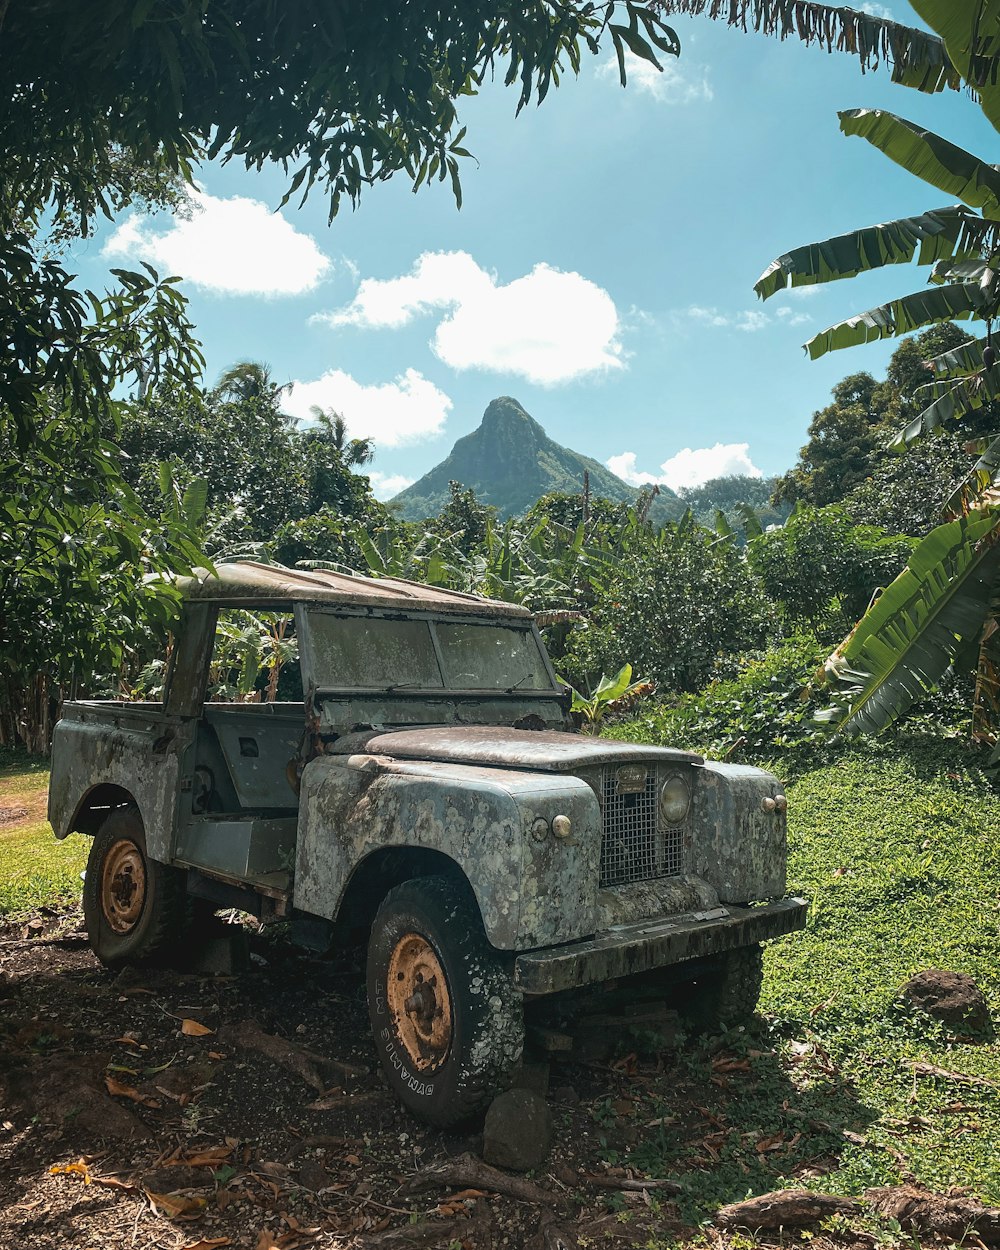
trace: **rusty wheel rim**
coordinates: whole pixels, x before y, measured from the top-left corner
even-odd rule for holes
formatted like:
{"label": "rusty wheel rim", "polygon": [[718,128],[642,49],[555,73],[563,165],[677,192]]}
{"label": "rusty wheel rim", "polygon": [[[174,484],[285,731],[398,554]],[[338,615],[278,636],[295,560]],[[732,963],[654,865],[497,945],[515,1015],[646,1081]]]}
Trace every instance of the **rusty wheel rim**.
{"label": "rusty wheel rim", "polygon": [[144,856],[135,843],[128,839],[120,839],[111,845],[102,865],[100,898],[103,914],[108,924],[115,933],[124,934],[134,928],[142,913],[146,896],[146,877]]}
{"label": "rusty wheel rim", "polygon": [[397,942],[390,957],[387,980],[387,999],[398,1037],[408,1054],[414,1068],[422,1072],[433,1072],[443,1063],[449,1052],[453,1029],[451,1002],[444,970],[433,947],[420,934],[408,933]]}

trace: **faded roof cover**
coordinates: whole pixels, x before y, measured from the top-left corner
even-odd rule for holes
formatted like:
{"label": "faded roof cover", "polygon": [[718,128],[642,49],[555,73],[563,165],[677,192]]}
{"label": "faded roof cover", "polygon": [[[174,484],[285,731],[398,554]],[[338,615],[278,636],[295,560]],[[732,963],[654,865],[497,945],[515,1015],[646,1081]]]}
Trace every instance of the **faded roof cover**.
{"label": "faded roof cover", "polygon": [[373,735],[365,744],[365,752],[397,758],[493,765],[551,771],[569,771],[585,765],[617,765],[632,761],[703,764],[703,757],[692,752],[594,737],[572,732],[519,730],[495,726],[463,726],[392,731]]}
{"label": "faded roof cover", "polygon": [[418,609],[441,612],[530,619],[531,613],[521,606],[466,593],[421,584],[401,579],[354,576],[327,571],[308,571],[248,561],[216,564],[214,576],[206,570],[197,570],[195,576],[178,579],[186,598],[232,605],[289,606],[296,602],[395,609]]}

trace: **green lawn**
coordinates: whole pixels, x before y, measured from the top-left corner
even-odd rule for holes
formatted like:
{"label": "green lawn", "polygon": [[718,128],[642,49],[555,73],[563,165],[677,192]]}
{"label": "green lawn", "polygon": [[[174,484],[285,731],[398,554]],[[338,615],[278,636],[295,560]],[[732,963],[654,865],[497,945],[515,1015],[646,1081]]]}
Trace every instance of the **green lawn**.
{"label": "green lawn", "polygon": [[88,838],[73,834],[62,842],[56,840],[44,815],[48,776],[47,762],[12,753],[4,753],[0,758],[0,809],[27,808],[27,815],[19,821],[0,824],[0,917],[14,916],[42,905],[58,905],[78,900],[82,889],[81,875],[90,845]]}
{"label": "green lawn", "polygon": [[[707,1079],[719,1042],[689,1045],[679,1052],[673,1076],[677,1089],[702,1104],[718,1124],[713,1157],[673,1131],[647,1138],[632,1156],[654,1174],[679,1177],[688,1190],[680,1202],[692,1218],[703,1218],[721,1203],[790,1185],[859,1195],[866,1187],[913,1179],[939,1191],[963,1185],[988,1202],[1000,1203],[1000,1047],[994,1037],[976,1042],[951,1037],[935,1022],[902,1009],[895,992],[912,973],[932,966],[971,974],[987,996],[996,1023],[1000,1021],[1000,799],[960,742],[899,737],[842,749],[825,745],[823,762],[787,775],[779,760],[769,766],[786,782],[789,801],[789,890],[810,899],[808,929],[768,946],[761,1026],[725,1038],[725,1049],[745,1066],[724,1079],[722,1091]],[[652,1114],[669,1116],[683,1100],[665,1091]],[[913,1064],[932,1065],[954,1076],[917,1074]],[[628,725],[618,725],[614,736],[628,738]]]}
{"label": "green lawn", "polygon": [[[812,900],[809,929],[770,948],[763,1008],[789,1036],[782,1046],[806,1080],[851,1086],[862,1116],[872,1118],[864,1133],[867,1145],[849,1145],[838,1172],[824,1179],[823,1188],[851,1190],[897,1179],[902,1165],[934,1189],[967,1184],[991,1202],[1000,1202],[1000,1047],[995,1040],[976,1045],[952,1039],[927,1018],[916,1019],[897,1005],[896,990],[913,972],[933,966],[970,974],[986,994],[995,1020],[1000,1019],[1000,799],[957,743],[903,744],[886,739],[872,749],[854,748],[837,761],[789,780],[790,887]],[[913,1063],[927,1063],[991,1083],[987,1085],[914,1075]],[[818,1041],[834,1063],[837,1078],[825,1077],[801,1047]]]}

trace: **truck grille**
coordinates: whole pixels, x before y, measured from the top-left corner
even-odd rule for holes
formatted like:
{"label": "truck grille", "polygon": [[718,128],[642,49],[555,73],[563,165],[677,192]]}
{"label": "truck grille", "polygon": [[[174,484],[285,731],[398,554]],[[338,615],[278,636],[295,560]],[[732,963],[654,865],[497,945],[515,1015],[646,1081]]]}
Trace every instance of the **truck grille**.
{"label": "truck grille", "polygon": [[600,874],[600,885],[604,887],[679,875],[682,867],[683,827],[660,827],[658,808],[658,780],[656,768],[647,768],[643,789],[621,793],[615,769],[604,769],[601,779],[603,822]]}

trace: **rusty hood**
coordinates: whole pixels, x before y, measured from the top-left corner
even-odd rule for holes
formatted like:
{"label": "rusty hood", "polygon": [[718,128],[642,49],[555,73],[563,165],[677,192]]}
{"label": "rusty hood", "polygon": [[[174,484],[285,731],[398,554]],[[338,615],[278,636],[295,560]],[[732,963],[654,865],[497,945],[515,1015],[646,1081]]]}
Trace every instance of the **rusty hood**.
{"label": "rusty hood", "polygon": [[582,767],[620,764],[638,760],[701,764],[704,758],[694,753],[669,748],[630,743],[569,732],[520,730],[490,726],[471,726],[410,729],[377,734],[367,740],[364,749],[367,753],[405,759],[448,762],[545,771],[572,772]]}

